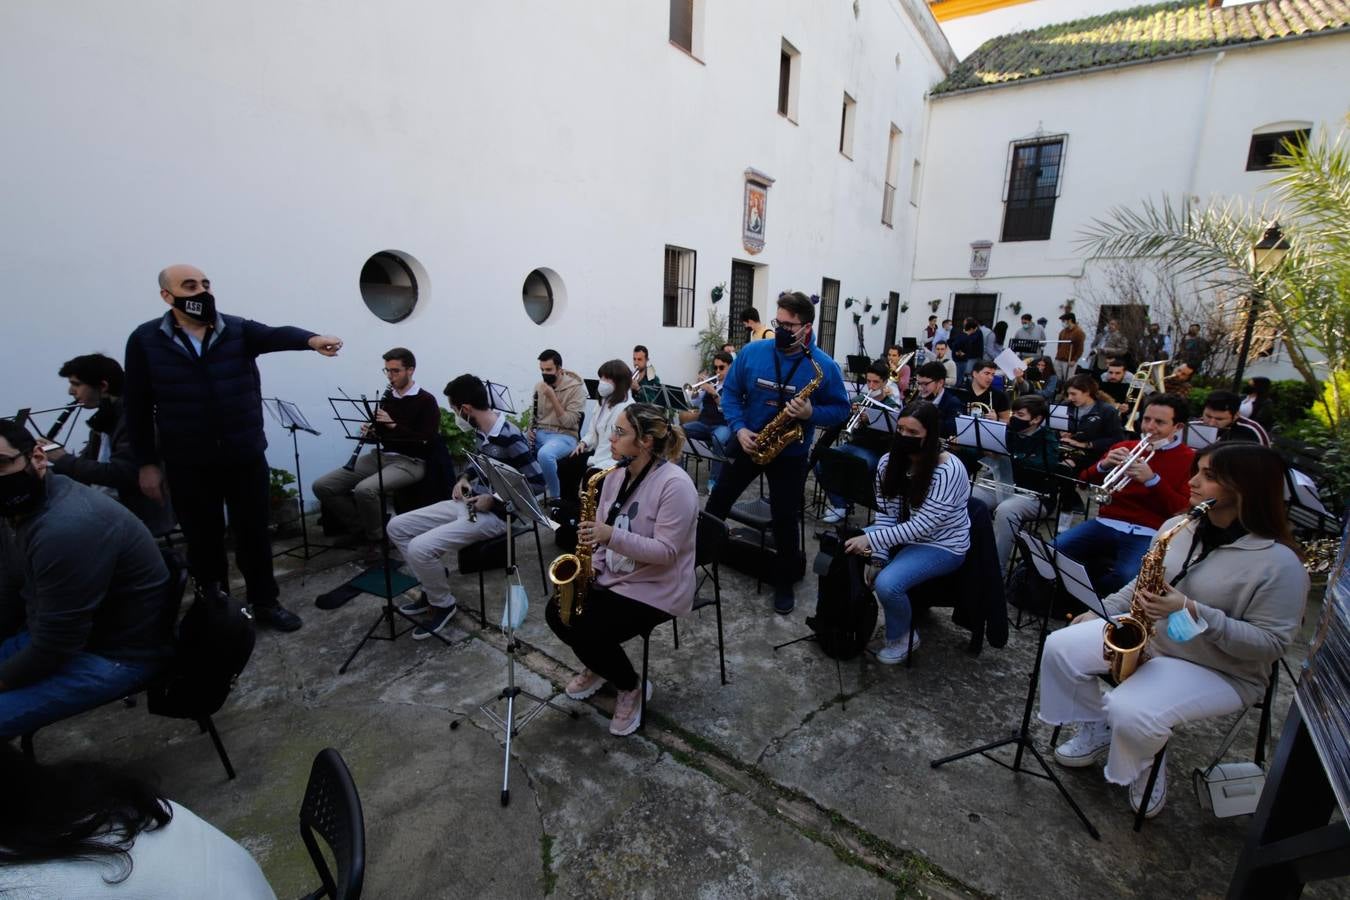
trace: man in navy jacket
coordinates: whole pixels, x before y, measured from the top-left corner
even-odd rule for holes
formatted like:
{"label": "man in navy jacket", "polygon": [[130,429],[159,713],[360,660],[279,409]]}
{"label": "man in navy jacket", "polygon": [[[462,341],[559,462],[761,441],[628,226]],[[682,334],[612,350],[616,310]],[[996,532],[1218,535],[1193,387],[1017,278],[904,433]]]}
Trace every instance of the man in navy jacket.
{"label": "man in navy jacket", "polygon": [[124,407],[139,470],[140,489],[151,499],[162,503],[165,477],[187,542],[190,571],[198,581],[228,584],[222,506],[227,508],[236,543],[236,561],[245,578],[248,601],[258,622],[288,632],[302,627],[300,618],[279,605],[268,530],[269,482],[257,356],[269,352],[310,349],[334,357],[343,343],[336,337],[319,335],[294,327],[274,327],[217,312],[209,281],[199,268],[174,264],[159,274],[160,296],[171,308],[164,316],[135,328],[126,346]]}
{"label": "man in navy jacket", "polygon": [[[763,472],[767,479],[777,560],[774,569],[774,610],[786,616],[794,607],[793,587],[798,565],[798,520],[814,426],[828,427],[843,424],[851,408],[838,363],[814,345],[812,335],[815,309],[809,298],[797,291],[779,296],[774,341],[755,341],[742,347],[724,381],[720,396],[722,409],[734,436],[729,449],[729,460],[707,502],[706,512],[724,519],[741,492]],[[762,467],[748,455],[756,449],[759,432],[784,408],[803,425],[802,439],[790,445]],[[824,374],[818,388],[805,400],[796,395],[815,375],[814,362]]]}

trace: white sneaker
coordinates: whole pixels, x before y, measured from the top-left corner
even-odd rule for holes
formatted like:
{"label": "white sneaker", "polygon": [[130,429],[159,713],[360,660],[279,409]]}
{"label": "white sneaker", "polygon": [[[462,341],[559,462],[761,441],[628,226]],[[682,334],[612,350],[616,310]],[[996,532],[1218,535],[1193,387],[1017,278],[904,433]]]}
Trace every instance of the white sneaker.
{"label": "white sneaker", "polygon": [[913,634],[913,644],[911,649],[909,635],[905,635],[895,640],[886,640],[884,645],[877,653],[877,660],[883,664],[892,665],[904,662],[913,650],[917,650],[920,645],[920,635],[916,630]]}
{"label": "white sneaker", "polygon": [[1091,766],[1110,750],[1111,730],[1105,721],[1079,723],[1073,737],[1054,749],[1054,757],[1059,764],[1066,767],[1077,768]]}
{"label": "white sneaker", "polygon": [[828,524],[834,524],[844,521],[848,513],[845,508],[832,507],[826,510],[821,517],[821,521]]}
{"label": "white sneaker", "polygon": [[[1165,804],[1167,789],[1166,769],[1168,757],[1164,754],[1153,790],[1148,800],[1147,808],[1144,814],[1146,818],[1150,819],[1156,816],[1162,809]],[[1143,800],[1143,795],[1152,768],[1151,766],[1143,771],[1129,786],[1129,798],[1132,811],[1138,813]]]}

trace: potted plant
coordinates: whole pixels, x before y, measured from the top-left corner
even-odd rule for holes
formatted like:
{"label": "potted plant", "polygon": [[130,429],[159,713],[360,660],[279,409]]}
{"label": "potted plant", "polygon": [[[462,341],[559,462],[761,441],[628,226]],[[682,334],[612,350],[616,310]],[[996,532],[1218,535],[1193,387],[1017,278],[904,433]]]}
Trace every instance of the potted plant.
{"label": "potted plant", "polygon": [[930,310],[935,313],[936,313],[941,303],[941,300],[937,298],[929,301]]}
{"label": "potted plant", "polygon": [[279,534],[294,526],[300,515],[298,500],[299,494],[297,489],[290,486],[296,483],[295,475],[286,470],[269,467],[269,524]]}
{"label": "potted plant", "polygon": [[461,463],[465,460],[467,451],[478,450],[478,442],[476,436],[470,431],[461,430],[456,423],[455,414],[444,408],[440,408],[440,431],[450,455],[457,463]]}
{"label": "potted plant", "polygon": [[699,331],[694,347],[698,353],[699,365],[705,371],[711,371],[713,356],[722,349],[723,344],[728,343],[727,316],[719,314],[715,309],[708,309],[708,324]]}

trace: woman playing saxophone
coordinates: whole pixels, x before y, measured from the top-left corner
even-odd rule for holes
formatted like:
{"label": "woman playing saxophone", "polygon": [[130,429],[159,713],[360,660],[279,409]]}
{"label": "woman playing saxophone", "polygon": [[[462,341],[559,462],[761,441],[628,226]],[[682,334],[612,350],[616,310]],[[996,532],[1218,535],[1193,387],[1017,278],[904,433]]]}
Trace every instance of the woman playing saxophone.
{"label": "woman playing saxophone", "polygon": [[607,474],[600,485],[593,518],[578,524],[578,548],[589,551],[592,579],[586,591],[585,607],[564,624],[556,598],[548,602],[545,615],[551,630],[574,651],[585,668],[565,686],[569,697],[580,700],[591,696],[608,681],[618,692],[610,732],[627,736],[639,727],[643,697],[639,678],[622,647],[623,642],[691,609],[695,585],[694,567],[698,505],[697,491],[686,471],[670,462],[678,459],[685,441],[680,427],[668,423],[661,408],[637,402],[624,408],[609,435],[612,457],[629,461]]}
{"label": "woman playing saxophone", "polygon": [[[1197,453],[1189,500],[1194,505],[1214,501],[1195,523],[1174,532],[1161,558],[1161,572],[1152,587],[1141,583],[1154,580],[1146,572],[1103,600],[1106,612],[1115,618],[1135,604],[1154,625],[1144,663],[1103,698],[1096,677],[1109,669],[1103,654],[1103,624],[1088,612],[1047,639],[1041,678],[1040,719],[1054,725],[1079,724],[1073,738],[1055,749],[1055,759],[1065,767],[1087,767],[1106,754],[1106,780],[1129,787],[1130,807],[1151,817],[1162,808],[1166,795],[1166,761],[1148,801],[1143,797],[1154,755],[1165,745],[1176,725],[1237,712],[1262,698],[1272,664],[1284,654],[1298,631],[1309,584],[1284,511],[1284,463],[1274,451],[1251,443],[1216,444]],[[1163,535],[1185,521],[1174,516],[1158,530]]]}

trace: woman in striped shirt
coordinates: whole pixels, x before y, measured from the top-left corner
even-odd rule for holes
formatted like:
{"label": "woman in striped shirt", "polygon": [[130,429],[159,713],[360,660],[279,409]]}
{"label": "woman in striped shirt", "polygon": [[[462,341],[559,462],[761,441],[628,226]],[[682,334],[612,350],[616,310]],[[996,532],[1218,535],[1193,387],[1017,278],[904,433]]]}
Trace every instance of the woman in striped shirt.
{"label": "woman in striped shirt", "polygon": [[880,460],[876,476],[877,522],[846,542],[847,552],[869,555],[884,568],[875,578],[875,591],[885,613],[885,641],[877,656],[883,664],[899,664],[919,643],[917,632],[911,636],[911,608],[908,592],[916,585],[956,570],[963,562],[969,546],[970,523],[967,508],[970,492],[968,476],[959,460],[943,450],[939,432],[940,416],[935,405],[921,400],[902,410],[890,451]]}

